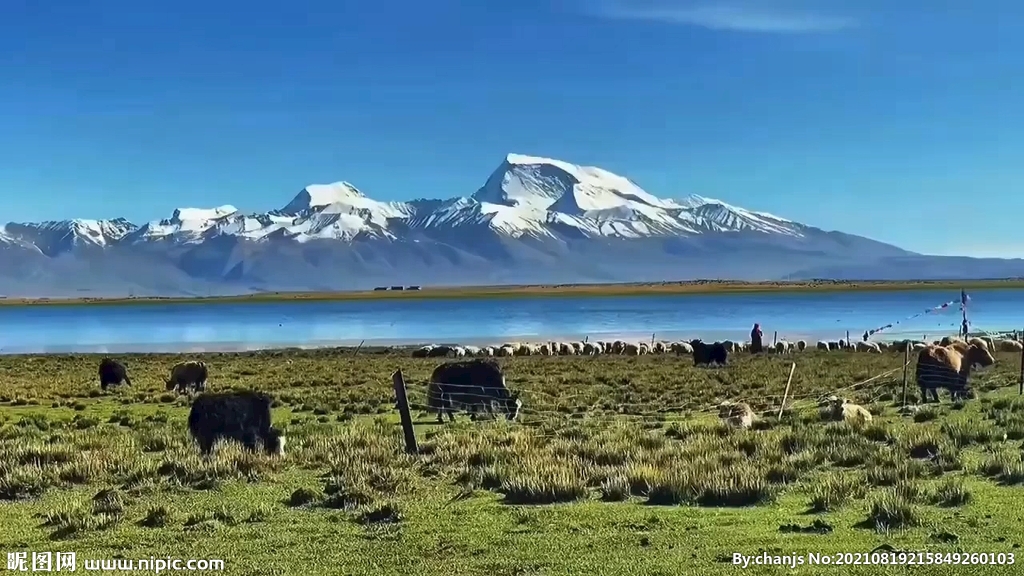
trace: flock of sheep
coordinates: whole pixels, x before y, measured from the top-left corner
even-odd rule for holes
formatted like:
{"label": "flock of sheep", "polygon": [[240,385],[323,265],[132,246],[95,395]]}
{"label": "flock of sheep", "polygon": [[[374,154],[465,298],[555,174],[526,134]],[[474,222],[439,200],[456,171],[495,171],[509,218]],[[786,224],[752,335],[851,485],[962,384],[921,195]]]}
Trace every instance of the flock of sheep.
{"label": "flock of sheep", "polygon": [[[617,340],[613,341],[578,342],[508,343],[496,346],[427,345],[414,350],[411,355],[415,358],[456,357],[486,357],[595,355],[606,354],[636,356],[640,355],[673,353],[678,354],[692,354],[699,340],[668,342],[664,341],[644,342],[626,342]],[[852,350],[860,352],[879,353],[888,350],[902,351],[909,345],[913,352],[924,348],[929,344],[923,341],[907,340],[888,342],[858,341],[847,342],[841,339],[834,341],[818,341],[813,348],[823,351]],[[988,336],[980,339],[991,352],[1000,351],[1009,352],[1022,350],[1022,343],[1014,338],[995,339]],[[765,346],[765,352],[783,354],[809,349],[809,344],[803,340],[794,342],[779,340],[772,346]],[[721,343],[729,353],[749,351],[750,342],[721,341]],[[933,343],[947,345],[951,340],[947,338]]]}

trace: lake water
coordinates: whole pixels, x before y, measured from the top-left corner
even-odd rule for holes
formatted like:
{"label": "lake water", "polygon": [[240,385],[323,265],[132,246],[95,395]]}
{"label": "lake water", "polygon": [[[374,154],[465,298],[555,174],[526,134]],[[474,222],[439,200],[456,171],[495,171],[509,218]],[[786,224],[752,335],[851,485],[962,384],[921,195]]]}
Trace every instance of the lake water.
{"label": "lake water", "polygon": [[[371,345],[434,343],[492,344],[515,340],[589,338],[678,339],[746,339],[754,322],[759,322],[768,340],[776,330],[780,339],[839,339],[848,331],[857,339],[865,330],[901,322],[875,336],[879,339],[936,337],[957,332],[960,321],[959,304],[909,320],[909,316],[959,298],[959,291],[896,291],[890,292],[730,295],[674,295],[630,297],[574,297],[479,299],[378,300],[335,302],[191,303],[101,306],[0,306],[0,354],[66,352],[222,351],[296,346]],[[1024,329],[1024,289],[972,290],[968,310],[973,332]]]}

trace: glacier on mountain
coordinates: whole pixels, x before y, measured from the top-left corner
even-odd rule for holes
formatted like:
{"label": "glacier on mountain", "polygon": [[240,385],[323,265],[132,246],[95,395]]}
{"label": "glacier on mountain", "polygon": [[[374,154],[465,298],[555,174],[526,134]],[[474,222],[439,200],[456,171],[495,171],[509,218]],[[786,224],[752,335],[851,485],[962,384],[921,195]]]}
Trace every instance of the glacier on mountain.
{"label": "glacier on mountain", "polygon": [[[839,232],[828,232],[764,212],[744,209],[719,200],[696,195],[673,199],[654,196],[629,179],[599,168],[511,153],[473,195],[386,203],[372,199],[348,182],[308,185],[282,208],[263,213],[243,213],[230,204],[212,208],[179,208],[168,218],[136,225],[123,219],[9,223],[0,229],[0,293],[32,291],[35,296],[60,292],[188,294],[274,290],[322,290],[368,288],[378,284],[480,284],[683,280],[697,278],[763,280],[812,275],[826,269],[833,277],[851,269],[881,277],[914,274],[913,266],[888,266],[892,259],[927,258],[887,244]],[[973,266],[984,275],[1007,265],[978,260]],[[74,269],[72,287],[58,285]],[[33,281],[11,270],[32,272]],[[941,270],[929,259],[927,270]]]}

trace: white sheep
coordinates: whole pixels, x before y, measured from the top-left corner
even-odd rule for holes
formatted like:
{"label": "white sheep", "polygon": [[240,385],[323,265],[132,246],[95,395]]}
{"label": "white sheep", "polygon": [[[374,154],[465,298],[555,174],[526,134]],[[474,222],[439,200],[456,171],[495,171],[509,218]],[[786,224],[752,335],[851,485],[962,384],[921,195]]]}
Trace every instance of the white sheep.
{"label": "white sheep", "polygon": [[726,400],[719,405],[719,418],[728,426],[736,428],[747,429],[751,428],[757,418],[756,415],[748,404],[741,402],[734,403]]}
{"label": "white sheep", "polygon": [[860,405],[852,403],[845,399],[833,395],[824,401],[820,406],[822,410],[822,418],[825,420],[840,421],[844,421],[850,424],[864,424],[872,421],[872,415],[867,409]]}
{"label": "white sheep", "polygon": [[1015,340],[1007,339],[1003,339],[998,342],[998,346],[1000,351],[1007,352],[1020,352],[1024,346],[1021,342]]}
{"label": "white sheep", "polygon": [[671,344],[670,348],[672,352],[680,355],[683,354],[692,354],[693,350],[691,344],[687,342],[675,342]]}

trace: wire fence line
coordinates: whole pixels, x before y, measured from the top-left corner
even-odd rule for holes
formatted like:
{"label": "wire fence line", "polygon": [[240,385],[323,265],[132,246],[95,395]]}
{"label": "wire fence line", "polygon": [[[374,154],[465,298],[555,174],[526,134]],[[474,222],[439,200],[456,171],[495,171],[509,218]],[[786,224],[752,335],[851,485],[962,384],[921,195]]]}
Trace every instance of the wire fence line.
{"label": "wire fence line", "polygon": [[[514,390],[524,402],[517,412],[528,420],[547,421],[562,419],[582,420],[590,423],[605,421],[655,421],[665,423],[690,421],[702,415],[717,415],[721,409],[721,401],[698,406],[692,404],[662,405],[652,410],[652,402],[635,402],[595,401],[593,394],[571,393],[554,394],[544,390],[522,387]],[[796,411],[820,406],[831,396],[857,395],[853,398],[873,403],[886,396],[896,400],[903,389],[902,374],[910,363],[901,361],[901,365],[849,385],[821,390],[782,394],[736,395],[722,400],[734,403],[743,403],[760,408],[763,415],[773,414],[781,408]],[[491,411],[501,413],[493,405],[500,402],[494,391],[489,392],[477,384],[443,383],[445,388],[457,390],[456,398],[446,399],[445,410],[461,411],[483,408],[483,412]],[[409,409],[425,413],[437,412],[441,402],[429,402],[428,394],[429,380],[413,381],[408,388],[407,402]],[[956,387],[960,381],[954,377],[947,377],[944,382],[940,376],[937,380],[940,384]],[[567,411],[552,407],[556,402],[573,409]],[[544,403],[537,400],[546,397],[553,402]],[[603,407],[613,408],[605,412],[597,410]],[[916,387],[916,383],[908,382],[907,387]],[[573,399],[584,400],[573,403]]]}
{"label": "wire fence line", "polygon": [[[748,404],[758,415],[767,416],[784,411],[798,411],[822,406],[833,396],[870,405],[884,400],[906,405],[907,394],[913,396],[911,402],[916,403],[926,399],[917,397],[917,353],[906,352],[899,365],[853,383],[837,387],[819,386],[813,391],[796,391],[786,394],[762,394],[747,392],[722,397],[702,405],[686,404],[666,404],[654,407],[655,401],[625,402],[614,399],[602,400],[597,396],[603,390],[584,392],[554,392],[527,385],[511,386],[509,392],[519,395],[523,402],[518,411],[521,419],[534,426],[565,420],[593,423],[638,422],[656,422],[662,425],[690,422],[701,416],[721,415],[723,401]],[[501,413],[495,392],[477,384],[453,383],[439,383],[449,390],[454,389],[458,398],[448,400],[445,410],[462,411],[483,408],[482,412]],[[408,408],[423,413],[437,412],[439,402],[429,403],[427,396],[431,380],[415,380],[408,387]],[[963,389],[968,382],[961,375],[948,371],[933,371],[926,373],[930,388],[952,390]],[[798,371],[801,363],[797,361],[793,363]]]}

